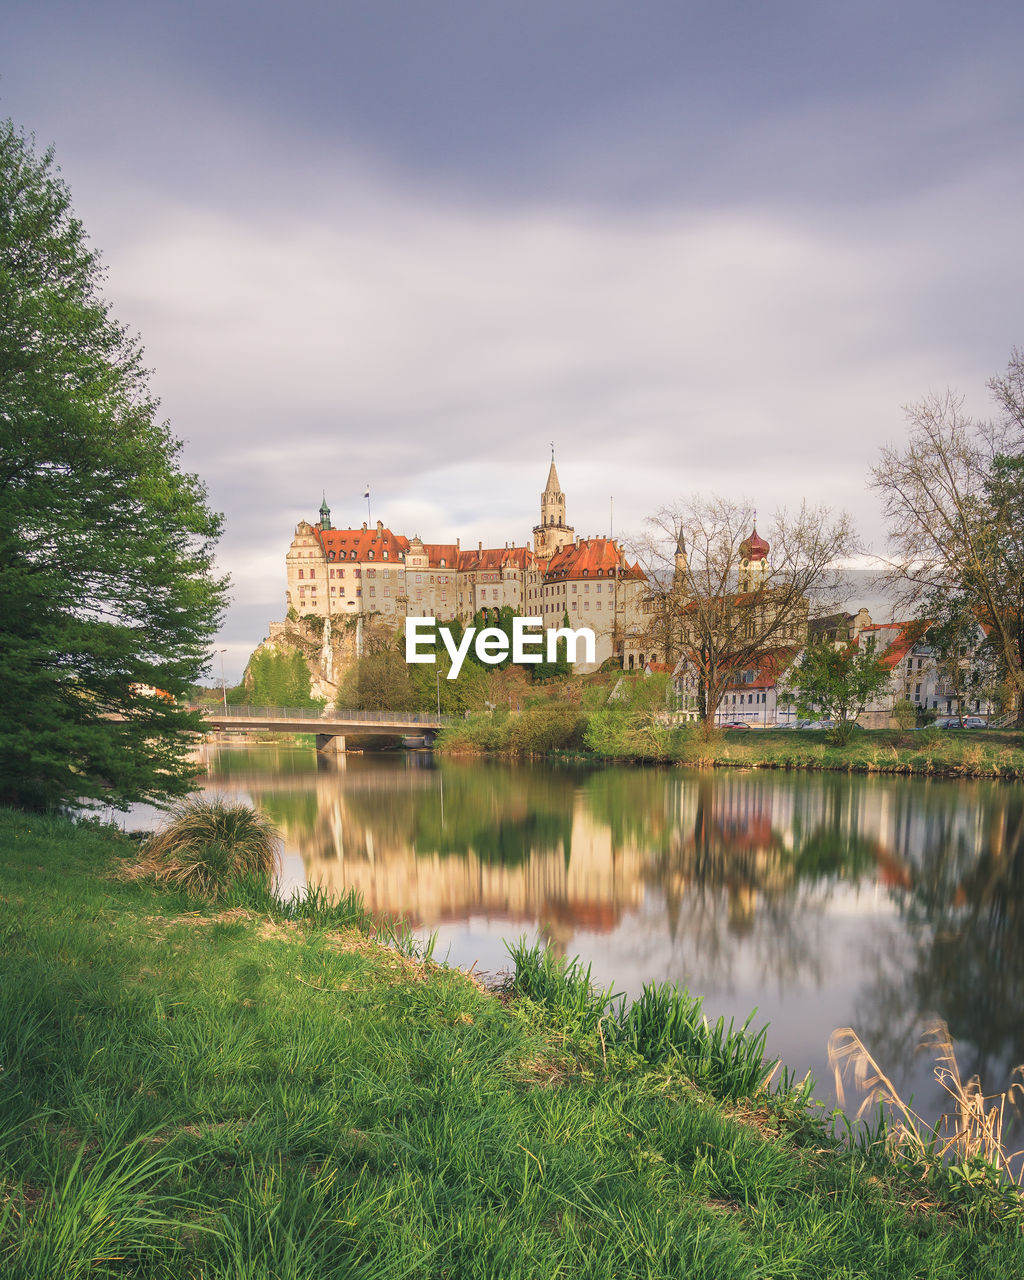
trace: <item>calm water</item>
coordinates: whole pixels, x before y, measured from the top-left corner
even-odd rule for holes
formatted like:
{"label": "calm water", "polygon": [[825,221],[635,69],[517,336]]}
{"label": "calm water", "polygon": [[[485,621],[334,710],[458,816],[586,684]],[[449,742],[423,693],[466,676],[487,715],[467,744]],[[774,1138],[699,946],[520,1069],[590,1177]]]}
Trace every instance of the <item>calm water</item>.
{"label": "calm water", "polygon": [[853,1025],[901,1090],[913,1092],[921,1110],[937,1116],[941,1095],[915,1045],[928,1018],[945,1018],[954,1036],[963,1074],[979,1072],[986,1091],[1005,1088],[1011,1066],[1024,1061],[1024,789],[1016,785],[778,773],[440,762],[425,754],[351,756],[339,763],[318,760],[313,750],[266,747],[209,750],[207,789],[248,798],[278,821],[286,839],[285,886],[317,881],[339,894],[355,886],[370,909],[400,914],[439,938],[435,958],[493,973],[508,964],[503,940],[524,936],[591,963],[597,981],[635,995],[644,981],[669,979],[705,995],[708,1014],[744,1017],[754,1006],[770,1025],[769,1050],[801,1073],[812,1070],[822,1099],[834,1100],[825,1046],[834,1027]]}

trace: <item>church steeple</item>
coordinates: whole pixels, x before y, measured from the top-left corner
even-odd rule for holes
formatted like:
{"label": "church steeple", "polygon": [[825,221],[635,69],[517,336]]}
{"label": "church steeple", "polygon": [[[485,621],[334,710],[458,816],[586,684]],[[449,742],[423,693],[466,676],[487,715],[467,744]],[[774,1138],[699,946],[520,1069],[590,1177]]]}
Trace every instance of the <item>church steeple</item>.
{"label": "church steeple", "polygon": [[330,510],[326,502],[326,497],[324,491],[320,511],[320,528],[325,531],[331,529],[331,521]]}
{"label": "church steeple", "polygon": [[547,481],[541,497],[541,517],[539,525],[534,528],[535,553],[539,556],[548,557],[563,546],[574,541],[574,530],[566,524],[566,499],[561,489],[554,459],[554,451],[552,445],[552,456]]}

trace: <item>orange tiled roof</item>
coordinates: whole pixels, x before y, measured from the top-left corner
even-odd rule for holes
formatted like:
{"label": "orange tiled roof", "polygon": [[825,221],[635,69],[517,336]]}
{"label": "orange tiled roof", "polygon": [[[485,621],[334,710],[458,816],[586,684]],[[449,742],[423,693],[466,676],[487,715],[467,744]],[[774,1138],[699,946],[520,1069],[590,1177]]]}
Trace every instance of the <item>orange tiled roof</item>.
{"label": "orange tiled roof", "polygon": [[896,629],[898,633],[883,652],[878,655],[879,660],[890,669],[894,668],[923,637],[931,624],[928,620],[913,620],[905,622],[878,624],[863,628],[852,643],[856,646],[860,637],[873,632]]}
{"label": "orange tiled roof", "polygon": [[459,553],[457,545],[453,544],[423,544],[427,555],[429,568],[434,569],[440,568],[455,569],[457,564]]}
{"label": "orange tiled roof", "polygon": [[474,550],[464,550],[459,552],[458,567],[460,571],[500,571],[505,568],[512,568],[524,571],[535,566],[535,557],[527,546],[510,548],[486,548]]}
{"label": "orange tiled roof", "polygon": [[800,651],[800,646],[783,646],[765,654],[755,663],[742,663],[741,672],[752,668],[756,671],[754,679],[748,682],[742,681],[741,674],[729,681],[728,689],[739,688],[757,690],[763,690],[775,687],[781,675],[793,662]]}
{"label": "orange tiled roof", "polygon": [[343,560],[368,561],[372,550],[374,560],[399,561],[409,547],[409,540],[401,535],[396,535],[386,528],[337,529],[323,530],[318,526],[314,526],[314,533],[328,560]]}
{"label": "orange tiled roof", "polygon": [[584,577],[627,577],[646,580],[646,576],[637,564],[630,564],[613,540],[605,538],[582,539],[559,550],[549,558],[545,571],[545,581],[549,582]]}

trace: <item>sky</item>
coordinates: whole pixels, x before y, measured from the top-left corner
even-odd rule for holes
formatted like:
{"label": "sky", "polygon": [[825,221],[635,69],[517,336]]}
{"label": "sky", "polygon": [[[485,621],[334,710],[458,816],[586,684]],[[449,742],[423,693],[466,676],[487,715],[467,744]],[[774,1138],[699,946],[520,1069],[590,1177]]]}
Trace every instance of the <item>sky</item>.
{"label": "sky", "polygon": [[112,313],[142,338],[154,393],[226,524],[218,559],[233,581],[233,601],[220,638],[229,682],[284,608],[284,556],[297,519],[314,519],[325,492],[336,524],[359,524],[370,514],[408,537],[498,545],[531,537],[553,442],[569,520],[580,534],[642,535],[647,515],[700,491],[751,500],[764,514],[808,500],[851,513],[868,552],[884,550],[884,525],[866,477],[882,446],[905,437],[904,406],[952,385],[980,416],[992,411],[985,383],[1023,342],[1024,258],[1018,248],[1024,201],[1024,7],[862,0],[857,5],[663,0],[297,0],[293,3],[0,2],[0,112],[53,146],[78,214],[105,262]]}

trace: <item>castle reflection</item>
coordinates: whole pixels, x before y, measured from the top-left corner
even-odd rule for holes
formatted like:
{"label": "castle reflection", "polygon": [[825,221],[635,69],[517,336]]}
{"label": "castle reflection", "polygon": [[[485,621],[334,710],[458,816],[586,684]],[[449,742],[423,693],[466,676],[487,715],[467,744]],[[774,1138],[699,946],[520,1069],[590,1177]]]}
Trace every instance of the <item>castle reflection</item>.
{"label": "castle reflection", "polygon": [[1024,798],[1014,785],[760,772],[686,772],[681,770],[436,761],[422,754],[350,756],[341,768],[295,748],[212,749],[207,787],[247,795],[278,822],[290,853],[300,856],[306,880],[339,895],[354,887],[371,911],[403,916],[416,926],[454,931],[472,921],[505,938],[529,931],[563,953],[582,954],[606,980],[633,990],[644,980],[669,978],[709,995],[708,1007],[744,1016],[755,1003],[790,1040],[789,1050],[774,1037],[774,1051],[823,1073],[823,1045],[832,1026],[851,1022],[888,1062],[902,1062],[914,1081],[913,1042],[924,1017],[944,1016],[968,1057],[963,1067],[1000,1086],[1008,1067],[1024,1059],[1024,949],[1019,922],[1024,883]]}

